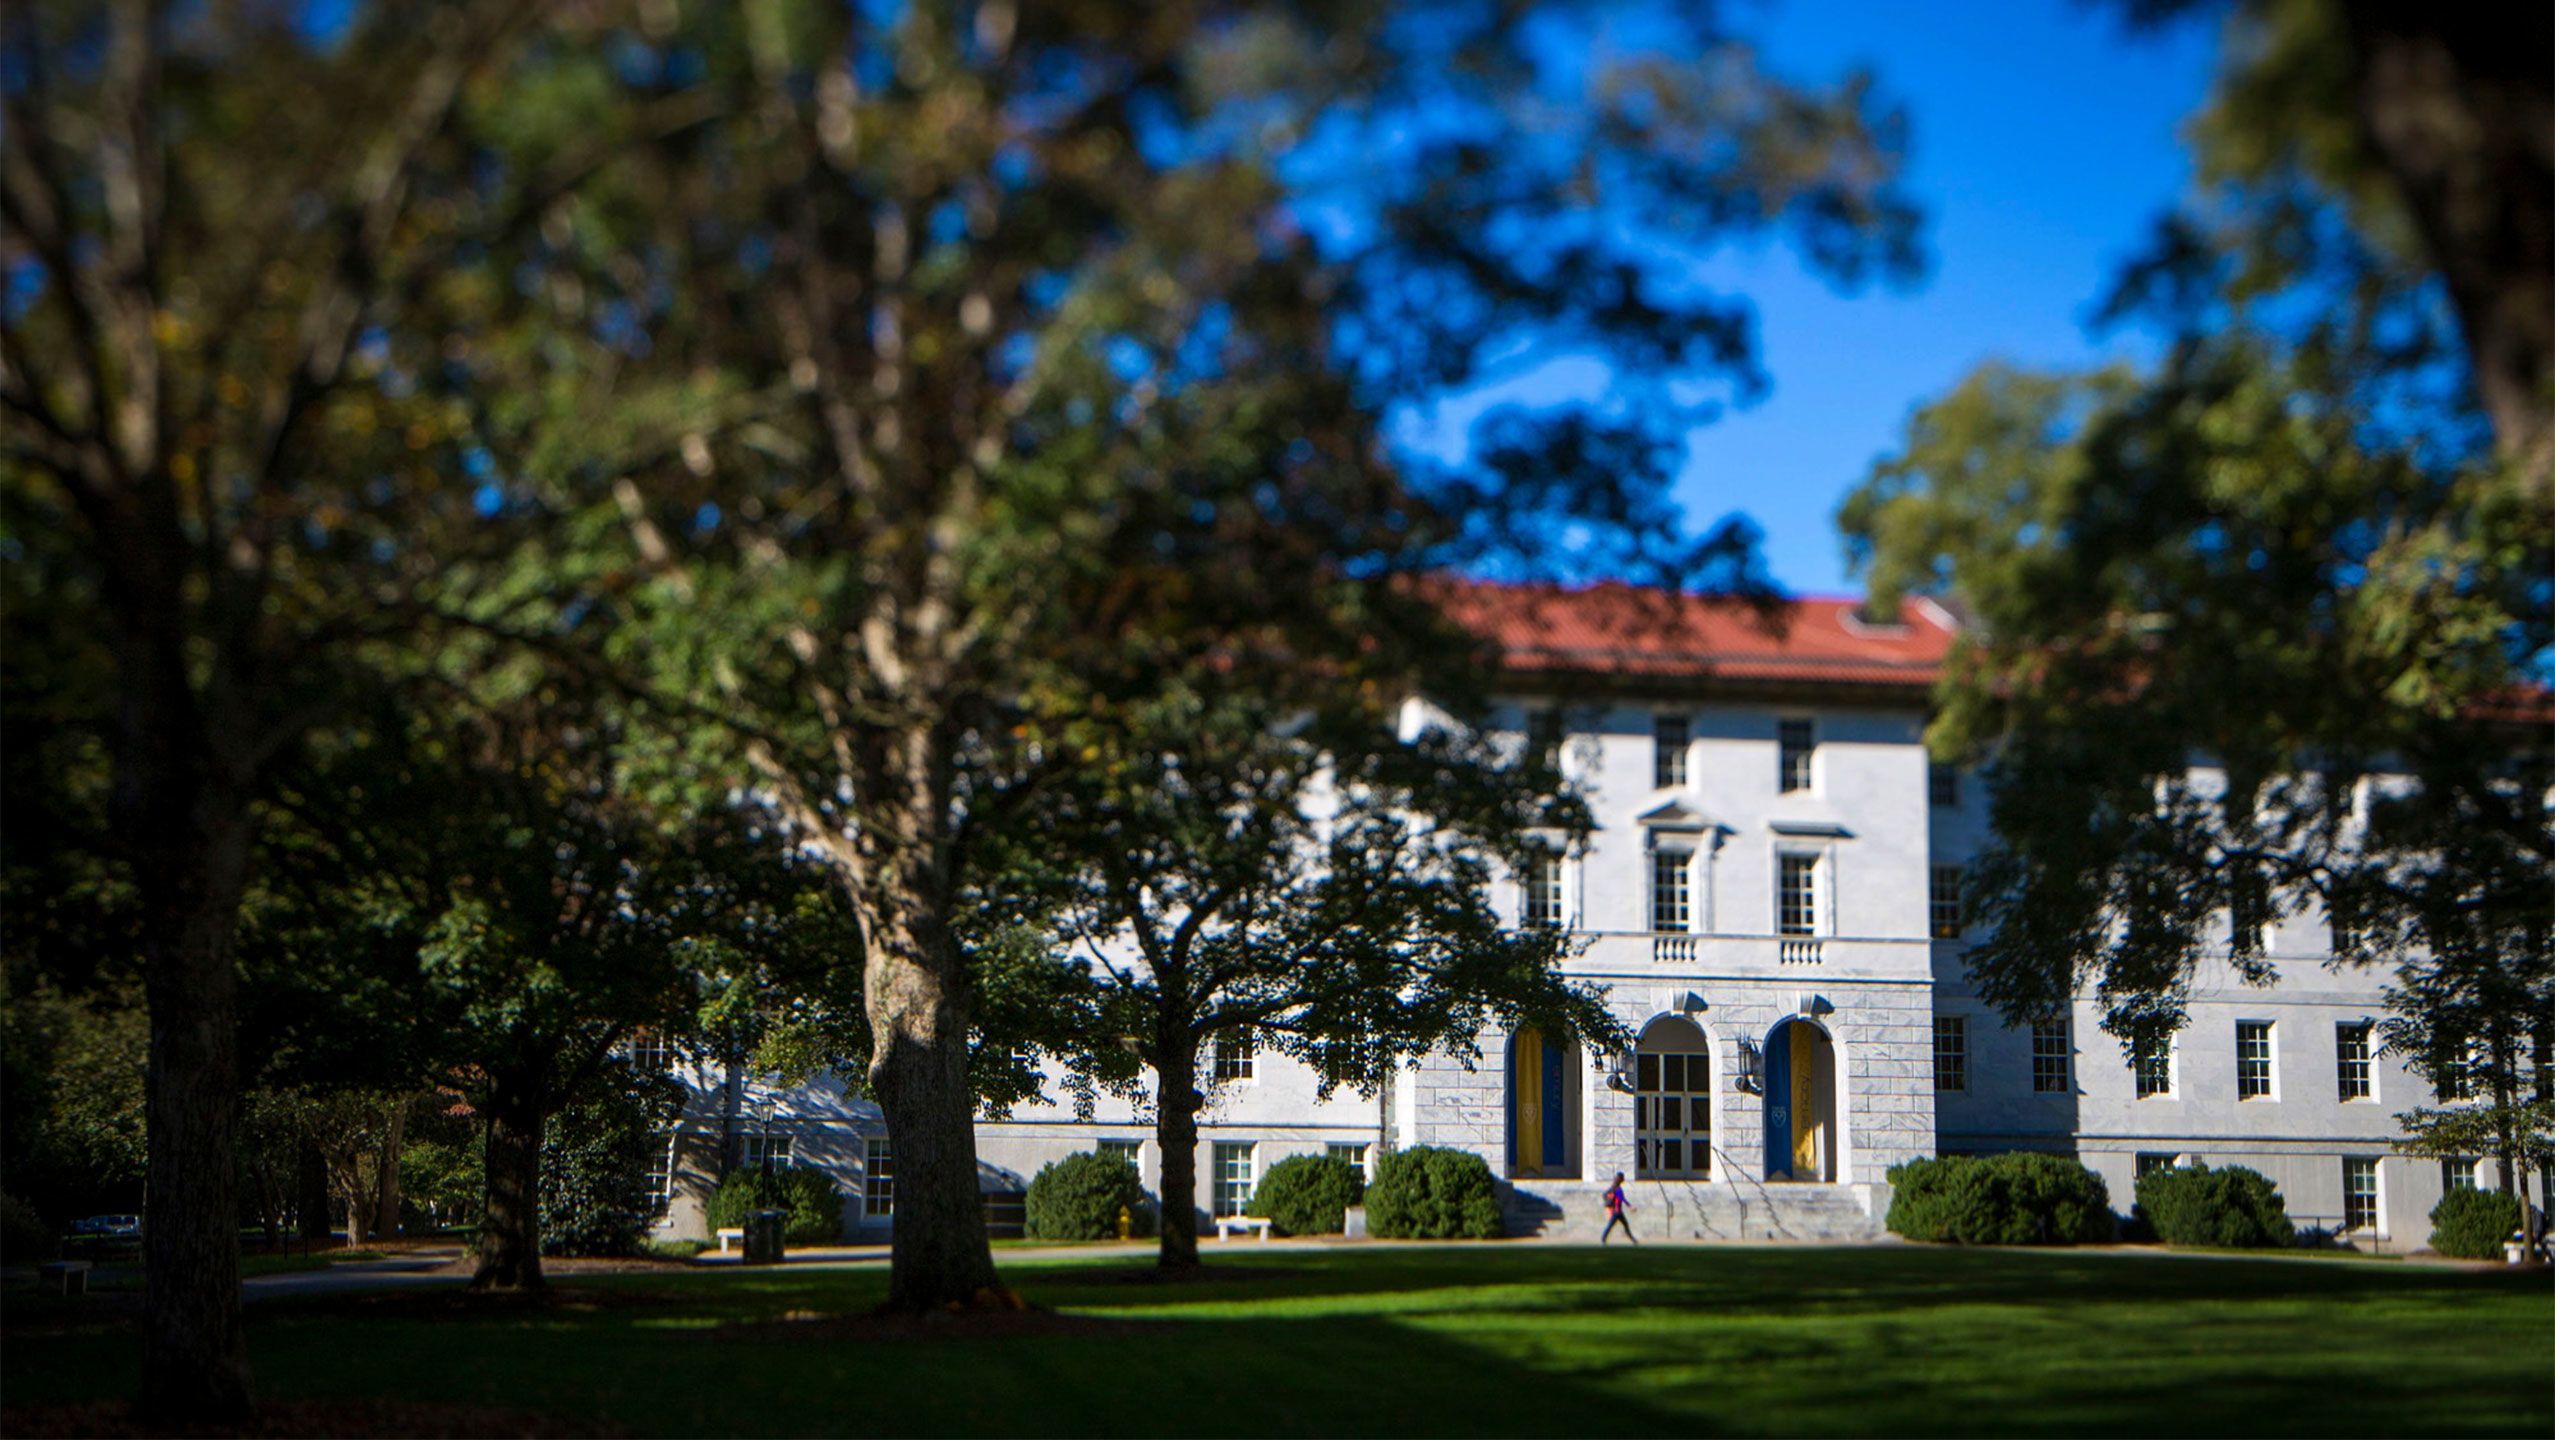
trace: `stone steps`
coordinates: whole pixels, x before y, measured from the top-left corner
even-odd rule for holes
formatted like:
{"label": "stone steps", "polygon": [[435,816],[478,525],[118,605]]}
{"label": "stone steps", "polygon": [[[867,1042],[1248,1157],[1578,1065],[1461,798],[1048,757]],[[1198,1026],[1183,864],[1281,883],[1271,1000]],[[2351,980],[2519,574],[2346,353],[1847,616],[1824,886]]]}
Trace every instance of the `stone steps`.
{"label": "stone steps", "polygon": [[[1627,1181],[1631,1227],[1644,1242],[1753,1240],[1783,1243],[1857,1243],[1884,1239],[1889,1190],[1886,1185],[1668,1181]],[[1602,1182],[1524,1180],[1512,1183],[1503,1196],[1503,1219],[1509,1234],[1559,1240],[1596,1241],[1606,1225]]]}

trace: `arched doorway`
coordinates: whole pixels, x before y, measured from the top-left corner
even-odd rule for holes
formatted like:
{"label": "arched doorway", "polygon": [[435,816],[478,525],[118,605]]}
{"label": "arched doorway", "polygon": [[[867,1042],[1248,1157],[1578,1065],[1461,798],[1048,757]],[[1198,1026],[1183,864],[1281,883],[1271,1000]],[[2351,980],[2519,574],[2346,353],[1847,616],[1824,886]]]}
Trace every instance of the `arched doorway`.
{"label": "arched doorway", "polygon": [[1836,1068],[1834,1045],[1822,1026],[1794,1017],[1778,1024],[1770,1033],[1764,1050],[1765,1170],[1766,1179],[1829,1183],[1837,1177]]}
{"label": "arched doorway", "polygon": [[1517,1178],[1578,1178],[1581,1172],[1579,1153],[1580,1064],[1578,1046],[1531,1027],[1513,1033],[1507,1061],[1507,1174]]}
{"label": "arched doorway", "polygon": [[1635,1177],[1645,1179],[1708,1179],[1711,1173],[1711,1086],[1708,1039],[1694,1023],[1679,1016],[1661,1016],[1644,1029],[1635,1052],[1636,1144]]}

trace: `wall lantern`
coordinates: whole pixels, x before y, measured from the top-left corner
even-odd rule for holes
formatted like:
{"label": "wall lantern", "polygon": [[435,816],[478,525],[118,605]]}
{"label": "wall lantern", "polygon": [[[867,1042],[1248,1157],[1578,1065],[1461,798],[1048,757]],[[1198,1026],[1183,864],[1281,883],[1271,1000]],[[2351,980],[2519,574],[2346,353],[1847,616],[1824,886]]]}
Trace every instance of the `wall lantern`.
{"label": "wall lantern", "polygon": [[1735,1084],[1740,1091],[1750,1094],[1762,1094],[1764,1066],[1762,1051],[1755,1040],[1743,1038],[1738,1041],[1738,1073]]}
{"label": "wall lantern", "polygon": [[1630,1073],[1634,1062],[1633,1051],[1618,1051],[1608,1056],[1605,1083],[1609,1089],[1626,1094],[1634,1093],[1635,1089]]}

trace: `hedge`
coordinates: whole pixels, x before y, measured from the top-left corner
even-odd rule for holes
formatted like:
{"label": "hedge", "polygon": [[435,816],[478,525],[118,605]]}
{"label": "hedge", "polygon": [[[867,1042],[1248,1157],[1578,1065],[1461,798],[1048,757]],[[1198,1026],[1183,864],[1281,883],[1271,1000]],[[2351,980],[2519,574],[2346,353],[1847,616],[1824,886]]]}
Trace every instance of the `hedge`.
{"label": "hedge", "polygon": [[1132,1235],[1152,1234],[1153,1208],[1135,1165],[1122,1156],[1079,1151],[1041,1168],[1028,1187],[1025,1200],[1026,1229],[1030,1237],[1048,1240],[1096,1240],[1117,1238],[1120,1212],[1128,1215]]}
{"label": "hedge", "polygon": [[1364,1194],[1370,1233],[1380,1238],[1495,1238],[1503,1232],[1494,1181],[1487,1162],[1472,1152],[1432,1146],[1418,1146],[1389,1153],[1378,1162],[1376,1178]]}
{"label": "hedge", "polygon": [[764,1169],[760,1164],[733,1168],[709,1200],[708,1222],[712,1229],[744,1227],[747,1214],[761,1209],[783,1209],[790,1213],[784,1225],[784,1241],[795,1246],[839,1243],[843,1237],[843,1193],[829,1173],[814,1167],[794,1164],[773,1166],[768,1191],[764,1187]]}
{"label": "hedge", "polygon": [[2431,1229],[2430,1248],[2440,1255],[2471,1259],[2502,1259],[2504,1242],[2522,1225],[2519,1199],[2503,1191],[2479,1189],[2451,1189],[2430,1212]]}
{"label": "hedge", "polygon": [[2100,1176],[2071,1158],[2031,1152],[2009,1152],[1983,1157],[1954,1156],[1904,1162],[1888,1171],[1893,1199],[1884,1224],[1893,1232],[1918,1241],[1975,1245],[2061,1245],[2108,1242],[2117,1228],[2106,1185]]}
{"label": "hedge", "polygon": [[2196,1166],[2156,1169],[2137,1180],[2136,1202],[2162,1241],[2175,1245],[2263,1248],[2291,1247],[2297,1234],[2274,1183],[2258,1172],[2238,1165],[2218,1169]]}
{"label": "hedge", "polygon": [[1345,1227],[1345,1209],[1359,1203],[1366,1189],[1360,1167],[1334,1156],[1302,1154],[1276,1161],[1260,1179],[1246,1213],[1268,1218],[1277,1234],[1293,1236],[1341,1233]]}

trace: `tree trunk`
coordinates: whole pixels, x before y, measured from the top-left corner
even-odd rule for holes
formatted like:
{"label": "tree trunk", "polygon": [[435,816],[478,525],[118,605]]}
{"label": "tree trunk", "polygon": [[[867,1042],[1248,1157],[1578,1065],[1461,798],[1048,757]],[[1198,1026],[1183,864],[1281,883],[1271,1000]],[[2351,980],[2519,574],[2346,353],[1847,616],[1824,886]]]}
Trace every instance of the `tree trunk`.
{"label": "tree trunk", "polygon": [[2519,1197],[2525,1213],[2527,1201],[2518,1177],[2523,1173],[2518,1156],[2518,1136],[2513,1122],[2515,1093],[2510,1081],[2507,1049],[2496,1047],[2495,1058],[2497,1062],[2491,1080],[2491,1098],[2495,1113],[2500,1117],[2495,1154],[2498,1187],[2502,1193]]}
{"label": "tree trunk", "polygon": [[942,947],[928,944],[911,929],[872,928],[865,990],[876,1046],[869,1077],[887,1120],[897,1175],[888,1309],[909,1312],[980,1303],[985,1292],[997,1289],[977,1171],[972,1098],[966,1075],[967,1038],[954,957],[921,958]]}
{"label": "tree trunk", "polygon": [[953,891],[950,799],[952,738],[948,726],[925,724],[900,732],[872,732],[860,737],[861,766],[872,817],[856,834],[859,864],[852,889],[865,940],[864,1001],[874,1040],[869,1080],[887,1121],[897,1174],[888,1310],[905,1312],[980,1306],[1002,1294],[986,1234],[975,1143],[973,1095],[968,1080],[967,976],[949,930],[948,901]]}
{"label": "tree trunk", "polygon": [[539,1246],[539,1182],[546,1115],[542,1098],[531,1085],[499,1079],[491,1088],[485,1156],[486,1199],[480,1229],[478,1263],[471,1287],[476,1290],[541,1290],[546,1284],[541,1268]]}
{"label": "tree trunk", "polygon": [[348,1248],[359,1248],[368,1241],[370,1233],[370,1215],[372,1208],[371,1199],[360,1184],[350,1184],[345,1193],[346,1243]]}
{"label": "tree trunk", "polygon": [[330,1193],[325,1159],[317,1145],[305,1136],[297,1147],[296,1208],[300,1238],[311,1245],[323,1244],[329,1237]]}
{"label": "tree trunk", "polygon": [[283,1205],[280,1184],[261,1181],[258,1208],[264,1247],[269,1254],[281,1251],[283,1224]]}
{"label": "tree trunk", "polygon": [[2555,181],[2555,72],[2548,59],[2555,40],[2555,16],[2545,5],[2445,5],[2404,0],[2349,0],[2346,10],[2356,50],[2356,101],[2360,133],[2392,178],[2456,309],[2478,392],[2502,450],[2532,472],[2540,494],[2555,480],[2555,390]]}
{"label": "tree trunk", "polygon": [[[146,919],[143,941],[150,1038],[146,1093],[148,1211],[144,1223],[145,1288],[141,1406],[145,1418],[154,1422],[235,1423],[251,1415],[253,1404],[241,1319],[236,1163],[237,1106],[235,988],[231,943],[252,840],[247,808],[215,794],[210,784],[181,784],[195,797],[179,815],[157,814],[150,822],[182,829],[161,835],[145,852]],[[151,811],[150,796],[126,810]]]}
{"label": "tree trunk", "polygon": [[1196,1084],[1196,1041],[1187,1037],[1184,1022],[1179,1037],[1157,1042],[1157,1142],[1160,1152],[1160,1229],[1159,1268],[1168,1271],[1195,1269],[1200,1263],[1198,1244],[1197,1170],[1198,1114],[1204,1102]]}
{"label": "tree trunk", "polygon": [[371,1228],[376,1234],[387,1237],[398,1235],[400,1228],[401,1190],[401,1160],[404,1143],[405,1122],[413,1101],[404,1095],[395,1104],[378,1157],[375,1208]]}
{"label": "tree trunk", "polygon": [[[2532,1030],[2531,1049],[2534,1094],[2539,1103],[2555,1102],[2555,1038],[2542,1026]],[[2543,1237],[2547,1231],[2550,1211],[2555,1211],[2555,1161],[2541,1161],[2539,1168],[2538,1207],[2532,1217],[2523,1198],[2524,1228],[2529,1230],[2533,1238]]]}

